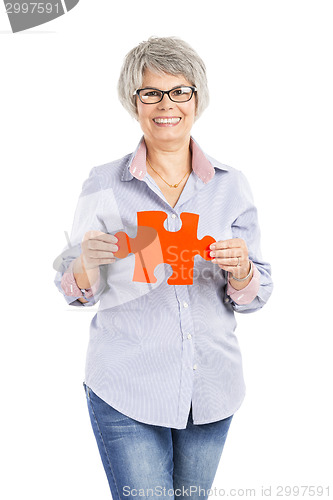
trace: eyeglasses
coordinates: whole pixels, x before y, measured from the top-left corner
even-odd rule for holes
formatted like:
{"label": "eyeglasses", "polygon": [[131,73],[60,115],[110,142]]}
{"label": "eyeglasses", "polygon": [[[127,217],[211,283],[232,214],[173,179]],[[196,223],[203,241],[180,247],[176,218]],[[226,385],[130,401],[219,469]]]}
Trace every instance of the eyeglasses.
{"label": "eyeglasses", "polygon": [[156,88],[147,87],[145,88],[136,90],[132,95],[137,95],[142,103],[147,104],[154,104],[163,100],[164,94],[167,94],[170,100],[174,102],[185,102],[189,101],[192,97],[194,92],[197,91],[197,88],[192,86],[180,86],[167,91],[160,90]]}

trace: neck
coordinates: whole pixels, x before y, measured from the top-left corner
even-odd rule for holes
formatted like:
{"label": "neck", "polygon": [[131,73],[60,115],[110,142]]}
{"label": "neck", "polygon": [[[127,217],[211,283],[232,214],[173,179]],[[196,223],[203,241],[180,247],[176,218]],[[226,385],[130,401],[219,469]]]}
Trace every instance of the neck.
{"label": "neck", "polygon": [[[186,172],[190,172],[192,169],[192,160],[190,146],[190,139],[181,145],[166,146],[153,144],[145,138],[145,141],[147,149],[147,156],[152,166],[166,181],[170,181],[170,183],[177,182]],[[151,170],[148,164],[148,170],[150,174]]]}

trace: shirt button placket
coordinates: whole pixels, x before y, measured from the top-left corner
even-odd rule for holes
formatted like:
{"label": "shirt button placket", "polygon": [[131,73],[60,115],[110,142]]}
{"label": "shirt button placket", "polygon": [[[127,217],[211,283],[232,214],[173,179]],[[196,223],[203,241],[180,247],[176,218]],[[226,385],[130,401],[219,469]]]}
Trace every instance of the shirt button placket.
{"label": "shirt button placket", "polygon": [[[182,401],[181,406],[184,411],[189,408],[191,402],[193,390],[194,356],[195,358],[194,345],[192,338],[192,334],[194,330],[193,320],[191,310],[190,297],[188,291],[188,286],[184,285],[174,285],[175,293],[179,304],[180,324],[181,329],[183,346],[182,351],[182,383],[180,389],[180,400]],[[181,220],[179,216],[173,213],[167,218],[168,230],[175,231],[181,230]]]}

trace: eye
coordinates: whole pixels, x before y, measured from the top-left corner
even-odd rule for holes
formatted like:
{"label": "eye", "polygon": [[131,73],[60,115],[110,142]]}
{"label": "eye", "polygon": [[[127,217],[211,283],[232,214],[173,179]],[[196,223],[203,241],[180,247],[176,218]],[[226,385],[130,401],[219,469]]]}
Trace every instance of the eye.
{"label": "eye", "polygon": [[147,89],[142,92],[142,96],[143,98],[154,97],[159,97],[161,96],[161,92],[158,91],[153,89]]}
{"label": "eye", "polygon": [[181,88],[174,89],[172,92],[172,96],[177,97],[189,94],[190,92],[191,94],[191,89],[188,87],[179,87]]}

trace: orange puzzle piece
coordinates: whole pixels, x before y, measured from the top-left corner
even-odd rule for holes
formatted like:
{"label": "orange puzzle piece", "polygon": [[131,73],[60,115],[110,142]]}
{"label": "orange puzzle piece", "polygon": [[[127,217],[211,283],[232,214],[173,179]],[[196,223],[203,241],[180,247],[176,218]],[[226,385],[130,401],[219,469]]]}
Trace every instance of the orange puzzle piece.
{"label": "orange puzzle piece", "polygon": [[135,265],[133,281],[149,283],[156,283],[157,279],[154,274],[155,267],[161,263],[166,263],[172,265],[173,273],[166,282],[171,285],[184,285],[193,284],[193,268],[195,255],[199,255],[207,261],[211,261],[209,246],[216,240],[210,236],[206,236],[200,240],[197,239],[197,231],[199,219],[199,214],[184,212],[180,214],[182,225],[181,229],[175,232],[167,231],[163,224],[167,217],[166,213],[162,211],[143,211],[137,213],[138,230],[135,238],[129,238],[125,232],[118,232],[114,235],[118,238],[118,251],[113,254],[118,258],[123,258],[132,252],[135,256]]}

